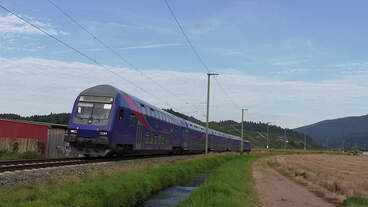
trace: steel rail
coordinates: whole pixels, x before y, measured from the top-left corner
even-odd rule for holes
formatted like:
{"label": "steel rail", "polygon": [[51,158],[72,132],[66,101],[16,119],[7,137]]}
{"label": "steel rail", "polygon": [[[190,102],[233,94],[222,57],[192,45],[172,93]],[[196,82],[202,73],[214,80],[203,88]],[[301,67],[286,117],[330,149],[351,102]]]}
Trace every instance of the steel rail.
{"label": "steel rail", "polygon": [[[130,155],[122,157],[114,158],[64,158],[60,159],[28,160],[4,161],[0,162],[0,173],[26,170],[39,169],[53,167],[71,166],[75,165],[88,164],[106,162],[112,162],[128,160],[146,159],[150,158],[167,157],[172,157],[175,155],[167,154],[157,154],[155,155]],[[184,155],[194,155],[192,154],[181,154]]]}

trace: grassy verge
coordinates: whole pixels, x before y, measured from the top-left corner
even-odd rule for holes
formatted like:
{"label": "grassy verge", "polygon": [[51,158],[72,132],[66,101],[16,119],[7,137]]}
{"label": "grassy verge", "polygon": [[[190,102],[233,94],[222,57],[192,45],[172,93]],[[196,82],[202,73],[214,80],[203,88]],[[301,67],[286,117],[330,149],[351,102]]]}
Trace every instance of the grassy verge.
{"label": "grassy verge", "polygon": [[355,197],[350,197],[345,200],[344,199],[343,206],[350,207],[364,207],[368,206],[368,199],[354,196]]}
{"label": "grassy verge", "polygon": [[265,155],[248,155],[246,156],[242,156],[238,159],[235,159],[222,165],[213,172],[208,181],[197,189],[187,198],[179,203],[178,207],[225,207],[256,206],[258,202],[256,190],[254,188],[254,181],[252,177],[251,164],[256,160]]}
{"label": "grassy verge", "polygon": [[328,154],[343,155],[347,155],[350,153],[337,150],[308,150],[304,151],[303,149],[282,149],[272,148],[268,149],[262,148],[252,148],[252,152],[250,152],[254,154],[257,153],[273,153],[292,154]]}
{"label": "grassy verge", "polygon": [[93,176],[87,176],[82,179],[82,182],[70,183],[61,187],[54,185],[26,185],[19,187],[7,187],[0,190],[0,207],[6,207],[14,206],[43,207],[49,206],[58,207],[69,206],[76,207],[78,206],[99,207],[107,206],[112,207],[119,206],[126,207],[133,206],[145,200],[154,192],[174,184],[181,184],[189,182],[196,173],[209,169],[236,158],[237,156],[228,156],[219,156],[209,157],[191,160],[169,165],[141,170],[124,172],[120,172],[113,176],[104,174],[100,174]]}
{"label": "grassy verge", "polygon": [[0,151],[0,160],[13,160],[30,159],[39,159],[44,158],[44,156],[38,153],[34,153],[28,152],[25,153],[9,152]]}

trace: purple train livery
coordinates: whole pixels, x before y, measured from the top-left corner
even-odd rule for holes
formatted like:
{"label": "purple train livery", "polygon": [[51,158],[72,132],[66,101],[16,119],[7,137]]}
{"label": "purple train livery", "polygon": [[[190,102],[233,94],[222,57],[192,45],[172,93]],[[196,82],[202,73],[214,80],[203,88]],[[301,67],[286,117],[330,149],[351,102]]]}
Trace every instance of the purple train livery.
{"label": "purple train livery", "polygon": [[[68,132],[63,139],[70,144],[72,153],[87,156],[119,156],[134,153],[141,154],[164,153],[182,154],[183,153],[200,153],[205,151],[205,128],[197,124],[185,120],[169,113],[109,85],[100,85],[86,89],[80,93],[75,102],[73,108],[68,126]],[[217,152],[226,151],[240,151],[240,138],[232,135],[209,129],[208,150]],[[251,150],[251,144],[248,140],[243,140],[243,151],[248,152]]]}

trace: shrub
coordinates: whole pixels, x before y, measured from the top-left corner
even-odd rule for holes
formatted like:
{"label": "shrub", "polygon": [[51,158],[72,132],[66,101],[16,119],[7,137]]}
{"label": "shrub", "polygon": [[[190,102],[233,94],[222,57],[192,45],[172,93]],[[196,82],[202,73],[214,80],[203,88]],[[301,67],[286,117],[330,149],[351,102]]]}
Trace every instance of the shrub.
{"label": "shrub", "polygon": [[364,207],[368,206],[368,200],[364,198],[360,197],[352,196],[354,197],[349,197],[343,201],[343,206],[352,207],[361,207],[365,206]]}

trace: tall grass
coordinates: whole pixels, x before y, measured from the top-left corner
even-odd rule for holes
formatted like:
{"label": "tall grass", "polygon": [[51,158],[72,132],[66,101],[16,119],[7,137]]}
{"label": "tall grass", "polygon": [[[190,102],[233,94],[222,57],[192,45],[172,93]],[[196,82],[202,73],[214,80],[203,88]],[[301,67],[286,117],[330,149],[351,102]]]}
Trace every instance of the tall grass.
{"label": "tall grass", "polygon": [[30,152],[20,153],[16,152],[12,152],[0,151],[0,160],[14,160],[31,159],[40,159],[45,157],[39,153]]}
{"label": "tall grass", "polygon": [[364,207],[368,206],[368,199],[360,197],[352,196],[354,197],[350,197],[344,200],[343,205],[343,206],[350,207]]}
{"label": "tall grass", "polygon": [[135,171],[122,172],[112,176],[101,174],[94,176],[87,176],[82,178],[82,182],[71,183],[61,188],[54,186],[25,185],[21,187],[8,187],[4,189],[0,189],[0,206],[43,207],[53,206],[54,207],[65,207],[63,206],[81,207],[85,206],[92,207],[113,207],[118,206],[125,207],[134,206],[149,198],[151,194],[162,189],[174,184],[183,184],[188,182],[198,173],[217,166],[221,164],[236,158],[236,156],[215,156],[196,159],[175,164]]}
{"label": "tall grass", "polygon": [[257,206],[258,203],[257,194],[254,188],[253,189],[254,183],[252,176],[251,164],[257,159],[265,155],[250,155],[246,156],[242,156],[227,163],[222,165],[213,172],[208,181],[197,189],[187,198],[179,203],[178,207],[224,207]]}

